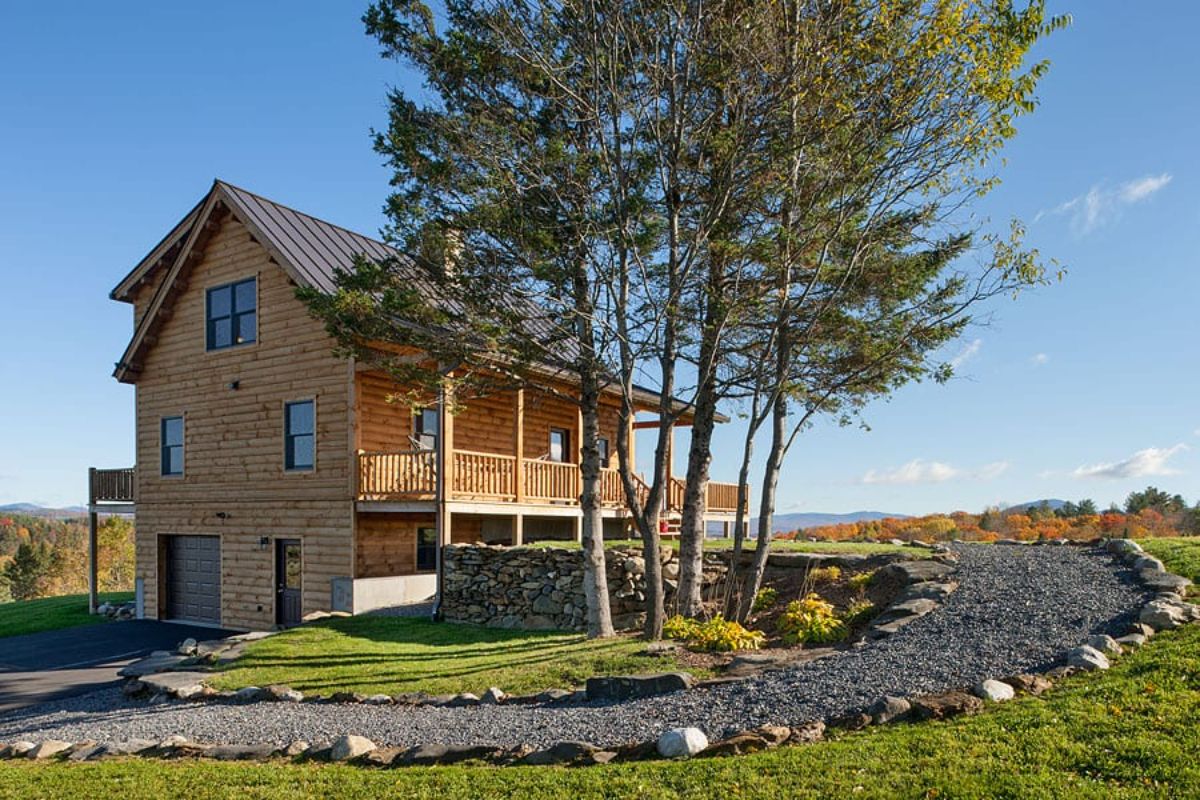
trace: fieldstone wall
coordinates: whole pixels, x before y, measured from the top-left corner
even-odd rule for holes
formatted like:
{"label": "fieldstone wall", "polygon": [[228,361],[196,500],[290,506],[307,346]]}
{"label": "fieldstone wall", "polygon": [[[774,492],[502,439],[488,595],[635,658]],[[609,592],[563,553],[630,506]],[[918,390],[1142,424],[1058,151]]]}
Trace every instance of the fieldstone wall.
{"label": "fieldstone wall", "polygon": [[[442,610],[445,619],[504,628],[535,630],[585,630],[586,605],[583,586],[583,557],[580,549],[490,546],[473,544],[446,546],[443,553],[445,571]],[[644,622],[645,561],[640,550],[615,549],[606,551],[606,569],[614,626],[619,629],[639,628]],[[722,581],[727,569],[725,560],[716,554],[705,554],[703,591],[713,590]],[[661,552],[668,611],[677,585],[678,563],[675,552],[664,547]]]}

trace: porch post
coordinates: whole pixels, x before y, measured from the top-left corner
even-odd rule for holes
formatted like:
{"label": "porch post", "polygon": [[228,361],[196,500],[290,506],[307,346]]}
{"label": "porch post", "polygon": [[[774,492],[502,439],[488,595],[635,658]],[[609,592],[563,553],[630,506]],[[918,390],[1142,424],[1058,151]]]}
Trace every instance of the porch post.
{"label": "porch post", "polygon": [[[515,471],[514,480],[515,501],[523,504],[525,497],[524,442],[524,419],[525,415],[524,388],[516,389],[514,416],[515,421],[514,430],[514,453],[515,457],[514,466]],[[517,536],[520,536],[520,515],[517,515]],[[515,540],[518,545],[520,542]]]}
{"label": "porch post", "polygon": [[95,467],[90,467],[88,474],[88,514],[89,524],[88,547],[89,613],[96,614],[99,606],[98,589],[98,516],[96,509],[96,471]]}
{"label": "porch post", "polygon": [[520,546],[524,544],[523,521],[523,513],[517,512],[513,518],[513,534],[512,536],[513,546]]}

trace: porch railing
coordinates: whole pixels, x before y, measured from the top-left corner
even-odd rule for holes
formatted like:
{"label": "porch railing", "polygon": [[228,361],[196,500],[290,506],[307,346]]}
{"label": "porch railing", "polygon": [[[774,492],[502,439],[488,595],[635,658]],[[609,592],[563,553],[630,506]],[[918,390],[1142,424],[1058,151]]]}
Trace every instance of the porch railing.
{"label": "porch railing", "polygon": [[90,479],[89,496],[92,503],[131,503],[135,501],[135,469],[131,467],[115,469],[94,469],[90,471]]}

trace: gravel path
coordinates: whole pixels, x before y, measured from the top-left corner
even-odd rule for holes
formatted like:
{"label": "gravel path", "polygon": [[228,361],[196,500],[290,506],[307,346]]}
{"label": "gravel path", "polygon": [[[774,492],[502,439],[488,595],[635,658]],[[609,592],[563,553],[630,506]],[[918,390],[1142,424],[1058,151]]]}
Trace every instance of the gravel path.
{"label": "gravel path", "polygon": [[42,705],[0,717],[0,740],[55,738],[76,741],[87,738],[108,741],[136,738],[160,739],[176,733],[197,741],[237,744],[329,741],[344,733],[359,733],[379,744],[403,746],[432,742],[451,744],[544,745],[569,738],[607,745],[654,738],[669,727],[696,725],[715,737],[763,723],[794,724],[860,709],[882,695],[922,693],[969,685],[986,678],[1048,668],[1069,648],[1094,633],[1116,633],[1146,597],[1126,570],[1105,554],[1076,547],[1022,547],[994,545],[960,547],[959,588],[939,610],[912,623],[887,640],[792,669],[765,674],[744,683],[616,704],[450,708],[278,703],[246,705],[171,703],[153,705],[125,700],[116,689]]}

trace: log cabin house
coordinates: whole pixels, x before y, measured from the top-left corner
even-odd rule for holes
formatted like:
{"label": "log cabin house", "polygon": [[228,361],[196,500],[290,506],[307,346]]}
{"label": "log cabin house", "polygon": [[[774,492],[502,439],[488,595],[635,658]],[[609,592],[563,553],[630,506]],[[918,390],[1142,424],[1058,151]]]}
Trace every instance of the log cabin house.
{"label": "log cabin house", "polygon": [[[134,333],[113,374],[136,391],[136,467],[89,473],[89,505],[94,525],[96,513],[122,511],[136,515],[138,616],[250,630],[294,624],[307,614],[321,610],[363,611],[428,599],[436,593],[441,544],[479,541],[509,545],[579,537],[579,408],[562,397],[534,387],[459,401],[454,415],[387,402],[395,388],[387,377],[333,354],[333,341],[294,294],[298,285],[333,290],[333,268],[349,267],[357,254],[380,259],[396,252],[378,241],[312,217],[217,180],[206,195],[111,292],[112,299],[133,305]],[[606,537],[627,537],[629,515],[616,469],[605,468],[602,480]],[[712,483],[707,494],[709,519],[729,523],[735,506],[736,486]],[[602,456],[614,467],[618,398],[612,397],[602,417]],[[683,494],[682,482],[672,478],[666,504],[668,520],[677,517]],[[658,395],[642,391],[639,411],[657,408]]]}

